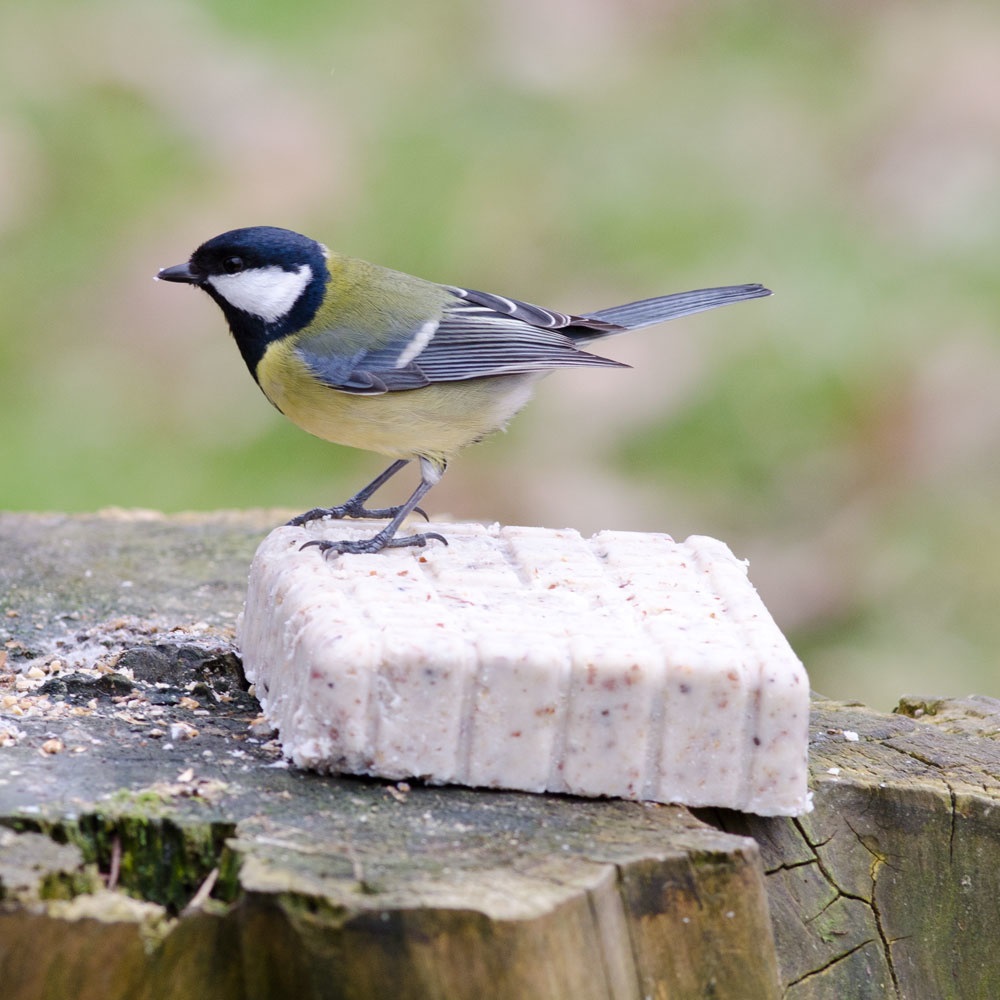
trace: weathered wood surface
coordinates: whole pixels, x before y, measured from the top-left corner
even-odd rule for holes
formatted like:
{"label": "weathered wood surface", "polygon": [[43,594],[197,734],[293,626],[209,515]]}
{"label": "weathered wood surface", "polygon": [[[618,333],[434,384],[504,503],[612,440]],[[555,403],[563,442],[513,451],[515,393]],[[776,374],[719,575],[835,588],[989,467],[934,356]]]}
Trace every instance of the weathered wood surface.
{"label": "weathered wood surface", "polygon": [[994,998],[1000,995],[1000,746],[1000,704],[984,699],[940,703],[910,699],[896,716],[818,700],[814,705],[811,760],[817,810],[799,821],[627,803],[320,777],[286,768],[243,683],[230,643],[251,554],[276,514],[164,517],[116,514],[80,517],[5,514],[0,516],[0,978],[4,998],[137,998],[544,998]]}

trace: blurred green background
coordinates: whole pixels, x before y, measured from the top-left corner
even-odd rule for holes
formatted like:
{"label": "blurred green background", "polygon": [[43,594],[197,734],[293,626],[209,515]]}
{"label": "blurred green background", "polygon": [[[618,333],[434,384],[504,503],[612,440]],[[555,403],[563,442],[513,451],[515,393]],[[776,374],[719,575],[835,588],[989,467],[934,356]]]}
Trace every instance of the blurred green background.
{"label": "blurred green background", "polygon": [[714,534],[751,561],[751,577],[823,693],[890,708],[901,693],[1000,694],[996,664],[1000,629],[1000,465],[1000,7],[993,3],[703,3],[660,0],[430,0],[423,2],[208,0],[7,1],[0,8],[0,506],[15,509],[306,507],[342,499],[382,468],[382,459],[315,441],[279,417],[258,394],[208,297],[150,280],[158,267],[181,262],[204,239],[236,225],[273,224],[302,230],[343,251],[422,275],[578,311],[691,287],[762,280],[776,295],[607,343],[605,353],[636,366],[634,371],[562,372],[549,379],[509,432],[465,453],[430,499],[431,512],[515,523]]}

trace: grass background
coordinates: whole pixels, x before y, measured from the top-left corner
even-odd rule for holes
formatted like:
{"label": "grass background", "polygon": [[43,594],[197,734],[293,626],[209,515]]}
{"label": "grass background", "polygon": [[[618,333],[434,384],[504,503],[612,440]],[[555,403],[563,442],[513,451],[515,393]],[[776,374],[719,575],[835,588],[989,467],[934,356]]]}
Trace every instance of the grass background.
{"label": "grass background", "polygon": [[889,708],[901,693],[998,695],[1000,536],[996,515],[1000,470],[1000,8],[990,3],[665,2],[661,0],[431,0],[422,4],[352,0],[185,0],[167,5],[145,0],[0,3],[0,507],[81,511],[112,505],[179,509],[278,505],[298,510],[342,499],[382,468],[381,459],[314,441],[278,416],[259,395],[208,298],[150,280],[158,267],[183,261],[200,241],[235,225],[274,224],[302,230],[344,251],[425,276],[579,311],[684,288],[762,280],[776,295],[607,343],[606,351],[635,370],[557,373],[508,432],[464,453],[430,499],[431,512],[516,523],[712,534],[751,560],[751,576],[823,693]]}

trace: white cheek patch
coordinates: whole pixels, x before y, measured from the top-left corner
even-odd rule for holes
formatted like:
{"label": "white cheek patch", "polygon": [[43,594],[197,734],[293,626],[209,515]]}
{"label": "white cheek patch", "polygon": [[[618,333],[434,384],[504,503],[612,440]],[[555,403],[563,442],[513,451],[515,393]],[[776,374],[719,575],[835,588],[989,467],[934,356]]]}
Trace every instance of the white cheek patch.
{"label": "white cheek patch", "polygon": [[313,277],[312,269],[304,263],[293,273],[276,266],[249,269],[236,274],[211,275],[207,280],[219,294],[234,307],[262,319],[266,323],[273,323],[287,314],[295,304]]}

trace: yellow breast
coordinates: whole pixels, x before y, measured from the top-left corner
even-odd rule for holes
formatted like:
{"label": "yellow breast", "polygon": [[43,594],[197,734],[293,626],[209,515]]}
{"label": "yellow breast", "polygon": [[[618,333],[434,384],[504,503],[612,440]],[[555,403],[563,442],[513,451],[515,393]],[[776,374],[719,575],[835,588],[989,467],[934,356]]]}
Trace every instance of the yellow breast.
{"label": "yellow breast", "polygon": [[256,377],[266,397],[288,418],[313,435],[335,443],[372,451],[394,458],[412,458],[423,456],[446,461],[462,448],[499,429],[529,400],[537,375],[518,375],[433,384],[417,389],[371,396],[338,391],[317,381],[294,352],[294,343],[289,339],[271,343],[257,367]]}

